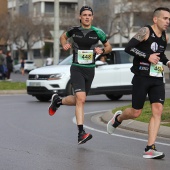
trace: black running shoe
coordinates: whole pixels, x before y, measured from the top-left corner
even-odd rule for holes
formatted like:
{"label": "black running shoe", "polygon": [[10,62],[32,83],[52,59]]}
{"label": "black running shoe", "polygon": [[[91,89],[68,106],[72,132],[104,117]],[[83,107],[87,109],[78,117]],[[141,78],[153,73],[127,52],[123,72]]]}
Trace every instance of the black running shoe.
{"label": "black running shoe", "polygon": [[51,103],[48,109],[50,117],[51,116],[53,116],[58,108],[59,108],[61,104],[61,100],[63,100],[57,95],[59,94],[53,94],[51,101]]}
{"label": "black running shoe", "polygon": [[90,133],[86,133],[84,130],[80,133],[78,133],[78,144],[84,144],[85,143],[92,138],[92,135]]}

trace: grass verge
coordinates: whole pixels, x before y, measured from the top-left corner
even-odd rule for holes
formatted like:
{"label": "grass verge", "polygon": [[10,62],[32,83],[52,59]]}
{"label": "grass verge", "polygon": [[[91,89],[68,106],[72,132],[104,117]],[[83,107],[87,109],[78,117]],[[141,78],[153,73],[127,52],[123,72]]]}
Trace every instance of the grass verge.
{"label": "grass verge", "polygon": [[24,82],[14,82],[0,81],[0,90],[26,90],[26,83]]}
{"label": "grass verge", "polygon": [[[170,127],[170,99],[166,99],[164,104],[164,108],[163,112],[162,117],[161,125]],[[141,115],[138,118],[134,119],[142,122],[149,123],[149,121],[151,117],[152,113],[151,112],[150,102],[148,101],[146,101]],[[126,105],[128,106],[124,106],[122,107],[116,108],[113,110],[111,111],[114,113],[118,110],[125,110],[127,108],[131,107],[131,105]]]}

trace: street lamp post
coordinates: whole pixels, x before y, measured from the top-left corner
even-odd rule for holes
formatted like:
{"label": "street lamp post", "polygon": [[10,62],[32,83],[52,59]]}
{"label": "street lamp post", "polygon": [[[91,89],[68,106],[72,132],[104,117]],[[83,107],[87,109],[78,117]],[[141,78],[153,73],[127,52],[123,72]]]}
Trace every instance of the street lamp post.
{"label": "street lamp post", "polygon": [[120,27],[119,34],[120,34],[119,47],[122,47],[122,28],[121,23],[123,19],[122,12],[122,2],[121,0],[120,9],[120,20],[119,24],[120,22]]}
{"label": "street lamp post", "polygon": [[86,0],[84,0],[83,5],[84,7],[87,3],[86,2]]}
{"label": "street lamp post", "polygon": [[[14,60],[14,56],[13,43],[14,43],[13,40],[13,28],[11,26],[12,30],[11,37],[12,35],[11,44],[11,55]],[[11,11],[12,17],[11,16],[12,19],[12,23],[14,19],[14,0],[12,0],[12,13]]]}
{"label": "street lamp post", "polygon": [[60,50],[59,45],[59,0],[55,0],[54,3],[54,43],[53,47],[54,51],[53,53],[54,53],[53,59],[54,57],[54,64],[58,64],[59,60],[59,54]]}

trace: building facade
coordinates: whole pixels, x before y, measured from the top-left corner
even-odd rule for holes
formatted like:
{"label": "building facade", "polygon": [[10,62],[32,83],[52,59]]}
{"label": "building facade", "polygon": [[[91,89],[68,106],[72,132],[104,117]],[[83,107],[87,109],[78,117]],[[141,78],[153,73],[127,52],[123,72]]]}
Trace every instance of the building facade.
{"label": "building facade", "polygon": [[[96,24],[104,30],[108,35],[108,37],[111,43],[115,46],[125,46],[126,44],[129,40],[139,29],[140,28],[148,24],[152,24],[152,14],[154,9],[158,7],[163,6],[170,8],[170,5],[169,0],[142,0],[144,1],[138,0],[93,0],[93,4],[95,4],[94,13],[96,16],[98,20]],[[170,49],[169,45],[167,49]],[[169,29],[168,32],[169,34]]]}
{"label": "building facade", "polygon": [[[53,44],[54,40],[53,39],[54,19],[54,0],[8,0],[8,10],[11,15],[25,15],[30,17],[34,20],[35,24],[42,21],[44,25],[49,25],[50,27],[48,36],[44,35],[44,39],[43,42],[38,42],[32,47],[33,51],[33,55],[34,59],[36,59],[41,58],[42,54],[42,50],[44,47],[45,51],[43,51],[44,58],[45,57],[52,57],[53,55]],[[60,34],[65,30],[71,25],[75,25],[79,22],[77,13],[78,7],[78,0],[59,0],[59,16]],[[14,46],[15,50],[17,49]]]}
{"label": "building facade", "polygon": [[[154,8],[161,6],[165,6],[170,8],[170,3],[167,2],[170,0],[143,0],[142,2],[139,0],[78,0],[59,0],[59,16],[60,34],[70,26],[79,24],[78,15],[79,17],[79,10],[82,5],[88,5],[93,7],[94,13],[94,25],[100,27],[105,31],[108,36],[109,40],[113,46],[125,46],[129,40],[137,31],[141,26],[152,23],[152,13]],[[34,19],[35,21],[39,21],[44,20],[45,22],[53,24],[54,22],[54,0],[8,0],[8,9],[9,13],[13,14],[17,14],[28,15]],[[45,38],[44,41],[46,45],[51,46],[51,50],[52,52],[53,44],[53,25],[52,28],[50,31],[52,37]],[[39,49],[39,53],[42,48],[40,45],[45,45],[42,43],[38,44],[33,48]],[[61,56],[67,56],[69,53],[64,53],[61,49]],[[36,53],[35,57],[40,55]],[[169,43],[167,48],[170,49]],[[50,51],[51,56],[54,54]]]}

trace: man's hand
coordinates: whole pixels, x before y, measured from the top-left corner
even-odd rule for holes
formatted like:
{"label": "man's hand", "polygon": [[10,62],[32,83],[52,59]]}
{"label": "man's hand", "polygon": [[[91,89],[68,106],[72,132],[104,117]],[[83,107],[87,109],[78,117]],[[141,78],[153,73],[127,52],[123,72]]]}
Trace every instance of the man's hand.
{"label": "man's hand", "polygon": [[155,54],[151,54],[148,60],[152,63],[155,64],[157,64],[158,63],[160,59],[159,55],[161,54],[159,53],[153,53]]}
{"label": "man's hand", "polygon": [[71,48],[71,44],[67,43],[63,45],[63,49],[66,51]]}
{"label": "man's hand", "polygon": [[103,52],[103,50],[99,47],[95,47],[94,52],[97,54],[102,54]]}

